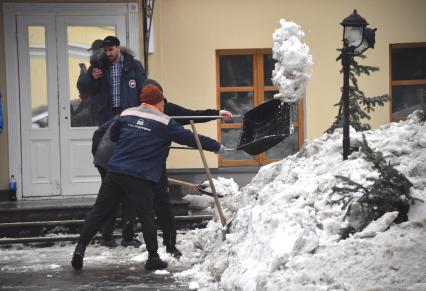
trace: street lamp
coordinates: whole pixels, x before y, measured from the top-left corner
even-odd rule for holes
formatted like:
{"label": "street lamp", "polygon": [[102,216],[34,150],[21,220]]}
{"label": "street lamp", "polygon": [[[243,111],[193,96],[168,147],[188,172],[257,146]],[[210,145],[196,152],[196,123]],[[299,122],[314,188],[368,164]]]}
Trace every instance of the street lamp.
{"label": "street lamp", "polygon": [[354,9],[354,12],[343,20],[340,24],[344,27],[343,34],[343,46],[341,58],[342,62],[344,78],[342,94],[343,104],[343,159],[347,160],[350,152],[349,119],[349,80],[350,64],[354,57],[359,55],[369,48],[374,48],[375,40],[375,33],[376,29],[367,28],[368,22],[356,12],[358,11]]}

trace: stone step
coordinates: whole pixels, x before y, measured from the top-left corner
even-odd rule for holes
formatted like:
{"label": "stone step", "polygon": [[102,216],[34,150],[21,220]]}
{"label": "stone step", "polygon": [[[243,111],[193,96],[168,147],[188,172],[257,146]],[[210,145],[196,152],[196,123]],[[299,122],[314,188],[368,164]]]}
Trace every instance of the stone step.
{"label": "stone step", "polygon": [[[84,222],[83,219],[71,220],[45,221],[21,222],[12,222],[0,223],[0,238],[18,238],[40,236],[51,234],[77,234],[79,233]],[[185,216],[175,216],[176,224],[177,229],[192,229],[205,227],[208,221],[212,219],[212,215],[201,212]],[[116,229],[120,229],[121,219],[117,217],[116,224]]]}
{"label": "stone step", "polygon": [[[91,208],[95,201],[94,198],[86,198],[82,199],[65,199],[24,201],[10,202],[0,202],[0,223],[25,222],[50,221],[75,220],[84,219],[87,213]],[[182,199],[178,200],[170,200],[174,215],[179,216],[184,216],[188,214],[189,206],[189,202],[185,200]]]}

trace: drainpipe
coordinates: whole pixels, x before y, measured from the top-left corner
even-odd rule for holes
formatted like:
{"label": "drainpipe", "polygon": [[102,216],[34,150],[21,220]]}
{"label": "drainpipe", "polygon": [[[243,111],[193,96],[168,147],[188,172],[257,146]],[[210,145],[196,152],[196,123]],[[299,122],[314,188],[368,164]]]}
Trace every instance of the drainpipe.
{"label": "drainpipe", "polygon": [[148,59],[148,55],[150,36],[152,24],[152,20],[153,16],[155,0],[142,0],[142,6],[143,28],[143,32],[144,54],[144,64],[146,73],[148,76],[149,68]]}

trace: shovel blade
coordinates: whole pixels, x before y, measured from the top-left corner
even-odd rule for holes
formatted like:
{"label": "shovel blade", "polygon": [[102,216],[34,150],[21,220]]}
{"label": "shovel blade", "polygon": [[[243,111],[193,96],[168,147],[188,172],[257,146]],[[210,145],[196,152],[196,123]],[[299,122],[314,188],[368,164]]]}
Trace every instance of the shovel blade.
{"label": "shovel blade", "polygon": [[242,150],[251,155],[256,155],[264,152],[279,143],[291,134],[291,118],[290,105],[281,101],[276,99],[272,99],[263,103],[249,111],[244,115],[243,124],[237,149]]}

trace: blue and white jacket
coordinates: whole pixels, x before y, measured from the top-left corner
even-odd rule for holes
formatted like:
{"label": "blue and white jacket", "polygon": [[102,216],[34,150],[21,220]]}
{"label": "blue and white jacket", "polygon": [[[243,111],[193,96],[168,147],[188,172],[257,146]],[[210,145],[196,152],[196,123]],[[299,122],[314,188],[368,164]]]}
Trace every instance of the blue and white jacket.
{"label": "blue and white jacket", "polygon": [[[172,141],[182,145],[185,145],[193,148],[197,147],[194,135],[191,131],[184,128],[168,116],[152,107],[144,104],[142,106],[130,108],[122,112],[121,117],[111,126],[110,136],[111,140],[118,143],[112,156],[108,163],[108,172],[125,174],[157,183],[159,181],[162,169],[164,170],[169,147]],[[215,152],[219,151],[220,145],[218,142],[210,138],[200,135],[200,141],[204,150]]]}

